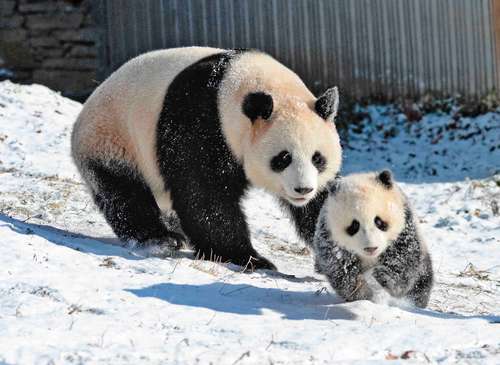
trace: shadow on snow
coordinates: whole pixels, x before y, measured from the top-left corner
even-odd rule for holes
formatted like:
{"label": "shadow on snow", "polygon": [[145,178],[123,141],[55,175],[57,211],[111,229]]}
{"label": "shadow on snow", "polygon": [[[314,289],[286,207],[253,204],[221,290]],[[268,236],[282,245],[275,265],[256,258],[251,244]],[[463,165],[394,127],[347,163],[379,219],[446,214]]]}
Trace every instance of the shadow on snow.
{"label": "shadow on snow", "polygon": [[493,324],[500,324],[500,316],[494,315],[495,314],[487,315],[463,315],[455,313],[439,312],[433,310],[414,307],[408,307],[403,309],[409,312],[430,317],[442,319],[478,319],[487,321]]}
{"label": "shadow on snow", "polygon": [[[118,238],[114,237],[94,237],[56,228],[48,225],[29,223],[0,213],[0,227],[6,227],[19,234],[28,235],[35,235],[57,245],[66,247],[84,253],[89,253],[101,256],[116,256],[131,260],[141,260],[149,257],[136,254],[133,249],[124,247]],[[257,272],[270,277],[277,277],[294,282],[302,282],[321,281],[317,279],[309,276],[302,278],[270,270],[260,270]],[[178,251],[173,258],[185,258],[194,259],[193,253],[189,251]],[[242,267],[233,264],[226,263],[226,268],[235,272],[242,272]]]}
{"label": "shadow on snow", "polygon": [[342,305],[334,305],[341,303],[340,299],[329,294],[318,295],[313,292],[306,292],[290,291],[274,288],[265,288],[244,284],[230,284],[221,282],[202,285],[167,283],[158,284],[139,289],[125,289],[140,298],[156,298],[172,304],[200,308],[206,308],[218,312],[230,313],[244,315],[262,315],[264,310],[269,310],[281,314],[283,318],[294,320],[302,320],[306,319],[321,320],[341,319],[346,320],[355,319],[355,315]]}
{"label": "shadow on snow", "polygon": [[[306,319],[319,320],[355,320],[358,316],[348,309],[349,304],[344,302],[338,297],[328,293],[319,295],[314,292],[305,292],[291,291],[275,288],[264,288],[246,284],[231,284],[219,282],[201,285],[168,283],[156,284],[145,288],[125,290],[141,298],[156,298],[171,304],[199,308],[204,308],[219,312],[247,315],[262,315],[264,310],[269,310],[281,314],[283,318],[293,320],[302,320]],[[459,320],[478,319],[487,321],[494,324],[500,323],[500,316],[492,315],[463,315],[452,313],[442,313],[427,309],[422,309],[406,305],[397,307],[402,310],[413,314],[445,320],[452,319]]]}
{"label": "shadow on snow", "polygon": [[18,219],[2,214],[0,214],[0,225],[8,228],[17,233],[27,235],[35,235],[43,238],[57,245],[64,246],[82,252],[95,254],[101,256],[119,256],[128,259],[141,259],[125,248],[120,246],[120,242],[117,238],[109,237],[92,237],[56,228],[48,225],[28,223]]}

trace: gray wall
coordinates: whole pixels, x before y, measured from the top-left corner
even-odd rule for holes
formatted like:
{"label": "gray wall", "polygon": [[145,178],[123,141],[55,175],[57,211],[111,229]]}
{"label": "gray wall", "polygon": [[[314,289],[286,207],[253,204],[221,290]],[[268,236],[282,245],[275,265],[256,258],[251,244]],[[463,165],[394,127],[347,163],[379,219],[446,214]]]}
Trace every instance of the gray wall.
{"label": "gray wall", "polygon": [[257,48],[268,52],[297,72],[313,90],[318,91],[332,84],[339,85],[344,92],[357,96],[418,96],[430,91],[442,95],[454,95],[458,93],[470,97],[481,96],[499,86],[496,66],[492,0],[224,0],[105,0],[101,2],[101,21],[105,27],[104,35],[105,45],[102,70],[104,76],[135,55],[154,49],[193,45],[206,45],[227,48]]}
{"label": "gray wall", "polygon": [[19,83],[39,83],[61,92],[65,95],[80,99],[85,98],[96,86],[97,53],[96,36],[98,32],[91,11],[92,0],[74,1],[70,2],[61,0],[30,1],[24,0],[0,0],[0,68],[4,68],[10,71],[0,76],[0,80],[7,78]]}

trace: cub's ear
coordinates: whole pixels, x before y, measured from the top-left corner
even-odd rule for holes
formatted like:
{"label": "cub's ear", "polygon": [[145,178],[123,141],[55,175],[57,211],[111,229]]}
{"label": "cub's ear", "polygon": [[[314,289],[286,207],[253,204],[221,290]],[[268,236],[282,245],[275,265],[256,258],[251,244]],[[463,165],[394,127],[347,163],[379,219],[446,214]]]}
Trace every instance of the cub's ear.
{"label": "cub's ear", "polygon": [[392,174],[390,170],[384,170],[377,174],[377,181],[379,181],[382,185],[388,189],[391,189],[393,186],[393,178]]}
{"label": "cub's ear", "polygon": [[327,183],[327,187],[329,192],[331,195],[335,195],[339,189],[340,188],[340,184],[341,178],[339,174],[337,174],[335,178]]}
{"label": "cub's ear", "polygon": [[253,122],[260,117],[266,121],[271,115],[273,110],[273,100],[272,96],[264,92],[255,92],[253,93],[249,93],[244,99],[242,106],[243,113]]}
{"label": "cub's ear", "polygon": [[339,102],[339,96],[337,87],[332,87],[327,90],[316,100],[315,105],[315,110],[319,116],[326,120],[331,121],[334,119],[337,114]]}

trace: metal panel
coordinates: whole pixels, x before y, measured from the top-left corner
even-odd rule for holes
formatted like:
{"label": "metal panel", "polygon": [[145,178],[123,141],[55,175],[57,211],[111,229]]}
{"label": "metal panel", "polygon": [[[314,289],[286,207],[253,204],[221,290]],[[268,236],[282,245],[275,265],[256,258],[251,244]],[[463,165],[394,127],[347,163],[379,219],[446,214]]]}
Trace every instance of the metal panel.
{"label": "metal panel", "polygon": [[106,75],[134,56],[152,49],[194,45],[204,45],[225,48],[257,48],[266,51],[298,73],[316,93],[330,85],[339,85],[343,92],[359,97],[382,95],[388,97],[405,96],[417,96],[430,92],[446,95],[480,96],[500,86],[497,67],[495,20],[492,14],[495,0],[143,0],[104,0],[101,6],[104,16],[99,17],[105,29],[106,57],[101,57]]}

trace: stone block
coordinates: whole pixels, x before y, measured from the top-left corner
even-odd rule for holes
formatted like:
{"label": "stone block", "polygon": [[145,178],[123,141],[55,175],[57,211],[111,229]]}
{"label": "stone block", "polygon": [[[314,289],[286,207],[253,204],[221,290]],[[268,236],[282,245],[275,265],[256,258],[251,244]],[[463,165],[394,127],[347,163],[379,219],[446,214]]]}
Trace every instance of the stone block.
{"label": "stone block", "polygon": [[20,27],[23,23],[25,18],[19,15],[13,15],[15,16],[1,17],[0,18],[0,28],[5,29],[11,29]]}
{"label": "stone block", "polygon": [[54,1],[40,1],[38,2],[21,2],[18,7],[19,12],[24,13],[43,13],[52,12],[56,10],[57,8],[57,3]]}
{"label": "stone block", "polygon": [[57,38],[46,36],[48,37],[38,37],[30,38],[30,43],[32,47],[57,47],[59,46],[59,42]]}
{"label": "stone block", "polygon": [[0,47],[1,55],[7,67],[14,69],[26,69],[35,68],[38,64],[35,59],[31,50],[27,43],[23,42],[6,42],[0,41]]}
{"label": "stone block", "polygon": [[83,28],[75,30],[62,30],[54,32],[54,36],[60,40],[65,41],[77,42],[88,43],[94,43],[98,36],[97,30],[90,28]]}
{"label": "stone block", "polygon": [[97,55],[97,50],[95,46],[78,45],[74,45],[76,46],[71,47],[68,53],[68,56],[77,58],[86,57],[96,57]]}
{"label": "stone block", "polygon": [[63,49],[59,47],[60,48],[42,48],[37,50],[37,54],[39,54],[40,55],[42,59],[53,58],[59,58],[63,57],[64,53]]}
{"label": "stone block", "polygon": [[72,70],[95,70],[97,67],[97,60],[94,58],[54,58],[52,59],[48,59],[43,62],[42,65],[43,68],[51,69]]}
{"label": "stone block", "polygon": [[3,16],[9,16],[13,14],[16,3],[16,1],[14,0],[1,0],[0,3],[0,14]]}
{"label": "stone block", "polygon": [[4,43],[15,43],[24,41],[27,37],[27,31],[23,29],[6,29],[4,30],[0,30],[0,41]]}
{"label": "stone block", "polygon": [[96,87],[97,83],[95,82],[96,76],[95,71],[52,70],[39,69],[34,71],[33,76],[33,82],[45,85],[55,90],[67,93],[75,93],[88,91]]}
{"label": "stone block", "polygon": [[92,13],[88,13],[90,14],[86,14],[82,23],[83,26],[95,26],[95,23],[96,25],[93,15],[92,17]]}
{"label": "stone block", "polygon": [[81,24],[83,19],[83,14],[77,13],[70,13],[66,14],[62,13],[57,13],[55,14],[38,14],[28,15],[26,18],[26,26],[31,29],[37,30],[56,29],[74,29],[78,28]]}
{"label": "stone block", "polygon": [[14,71],[14,74],[11,80],[15,82],[26,83],[26,82],[30,82],[32,78],[32,70],[19,70],[19,69]]}

